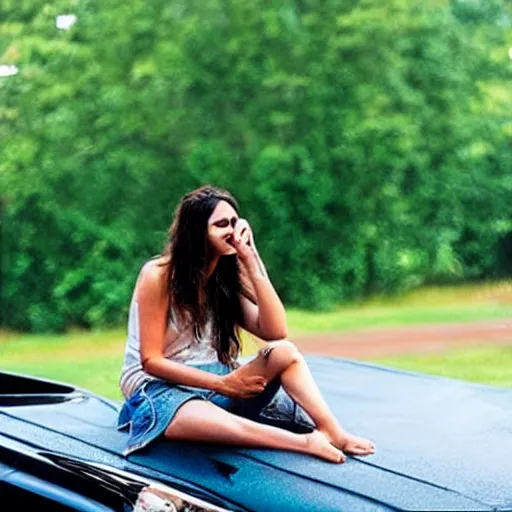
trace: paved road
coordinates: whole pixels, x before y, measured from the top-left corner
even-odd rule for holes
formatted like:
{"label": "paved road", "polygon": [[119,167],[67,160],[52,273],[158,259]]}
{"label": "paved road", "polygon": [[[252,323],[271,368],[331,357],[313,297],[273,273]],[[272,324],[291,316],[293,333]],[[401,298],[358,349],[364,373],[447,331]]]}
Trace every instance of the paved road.
{"label": "paved road", "polygon": [[439,351],[448,347],[490,344],[512,344],[512,319],[467,323],[415,325],[410,327],[369,329],[334,334],[328,333],[321,335],[302,335],[292,339],[302,353],[329,355],[358,359],[369,359],[406,353]]}

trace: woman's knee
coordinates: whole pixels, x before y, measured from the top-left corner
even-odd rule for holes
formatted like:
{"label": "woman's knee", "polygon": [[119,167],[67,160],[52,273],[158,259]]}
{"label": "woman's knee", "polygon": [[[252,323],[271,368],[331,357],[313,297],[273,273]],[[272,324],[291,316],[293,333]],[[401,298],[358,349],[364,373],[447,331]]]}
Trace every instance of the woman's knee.
{"label": "woman's knee", "polygon": [[263,355],[276,364],[280,366],[286,367],[301,360],[302,356],[296,346],[290,340],[279,340],[281,341],[270,342],[266,348],[262,349]]}

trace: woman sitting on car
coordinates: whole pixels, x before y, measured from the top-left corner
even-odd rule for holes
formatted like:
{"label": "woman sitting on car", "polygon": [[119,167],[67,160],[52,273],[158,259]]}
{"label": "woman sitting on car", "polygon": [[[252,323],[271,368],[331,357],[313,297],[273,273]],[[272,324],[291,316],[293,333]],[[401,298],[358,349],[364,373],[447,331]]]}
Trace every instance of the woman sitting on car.
{"label": "woman sitting on car", "polygon": [[[162,254],[144,264],[137,280],[131,301],[125,358],[120,381],[121,389],[126,399],[119,417],[119,429],[130,426],[130,437],[125,455],[141,448],[162,435],[168,440],[219,443],[240,446],[290,450],[314,455],[335,463],[343,462],[346,454],[367,455],[375,452],[371,441],[346,432],[328,408],[303,357],[287,338],[287,324],[285,310],[258,255],[249,223],[240,217],[238,203],[227,191],[206,185],[185,195],[178,206],[169,233],[169,242]],[[307,433],[299,433],[256,421],[260,412],[274,397],[280,386],[311,418],[317,428]],[[240,350],[239,327],[268,342],[249,363],[241,364],[237,361]]]}

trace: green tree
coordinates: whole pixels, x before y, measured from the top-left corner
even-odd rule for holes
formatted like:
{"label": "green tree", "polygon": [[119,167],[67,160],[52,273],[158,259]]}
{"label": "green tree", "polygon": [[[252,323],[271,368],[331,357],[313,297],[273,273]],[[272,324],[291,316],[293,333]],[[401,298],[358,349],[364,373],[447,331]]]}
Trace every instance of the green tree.
{"label": "green tree", "polygon": [[[507,38],[511,32],[511,16],[504,1],[392,0],[384,4],[376,0],[286,0],[279,2],[233,0],[137,1],[61,0],[53,3],[7,0],[0,9],[0,53],[3,61],[18,65],[20,74],[0,81],[0,180],[2,187],[2,323],[10,327],[35,330],[61,329],[69,325],[101,326],[123,322],[138,267],[162,247],[176,203],[183,193],[206,182],[228,188],[236,195],[255,230],[257,242],[279,292],[287,304],[321,308],[376,292],[392,293],[427,282],[484,278],[510,273],[512,183],[510,179],[511,93]],[[78,22],[67,32],[54,27],[57,14],[75,13]]]}

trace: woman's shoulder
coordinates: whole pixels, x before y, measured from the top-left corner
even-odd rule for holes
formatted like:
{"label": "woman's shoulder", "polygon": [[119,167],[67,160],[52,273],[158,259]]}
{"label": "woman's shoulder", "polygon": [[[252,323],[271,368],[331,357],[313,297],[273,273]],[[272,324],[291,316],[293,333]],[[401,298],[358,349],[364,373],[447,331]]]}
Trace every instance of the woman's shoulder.
{"label": "woman's shoulder", "polygon": [[157,256],[147,261],[142,265],[137,282],[137,290],[139,290],[143,287],[152,289],[156,291],[156,289],[165,289],[166,287],[167,276],[169,264],[169,258],[165,256]]}
{"label": "woman's shoulder", "polygon": [[170,260],[168,256],[157,255],[150,259],[145,262],[142,266],[141,270],[141,274],[148,273],[150,274],[161,275],[166,273],[168,269]]}

